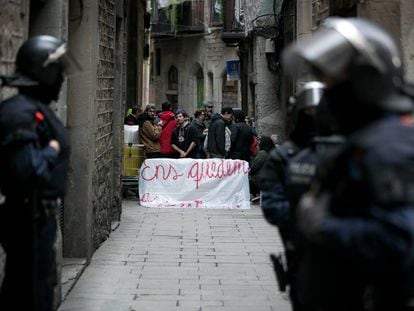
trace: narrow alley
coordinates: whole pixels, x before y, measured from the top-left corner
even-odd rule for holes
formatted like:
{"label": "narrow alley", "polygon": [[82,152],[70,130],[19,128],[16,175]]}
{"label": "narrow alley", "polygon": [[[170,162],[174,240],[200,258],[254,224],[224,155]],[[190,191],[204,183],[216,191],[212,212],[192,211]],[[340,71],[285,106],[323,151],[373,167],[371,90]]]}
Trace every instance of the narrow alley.
{"label": "narrow alley", "polygon": [[250,210],[220,209],[161,209],[140,207],[136,201],[123,201],[123,212],[120,225],[99,248],[75,285],[66,297],[58,311],[81,310],[89,311],[146,310],[203,310],[266,310],[285,311],[289,310],[289,300],[279,293],[269,257],[269,252],[277,252],[281,250],[281,245],[276,228],[267,224],[262,216],[260,209],[253,205]]}

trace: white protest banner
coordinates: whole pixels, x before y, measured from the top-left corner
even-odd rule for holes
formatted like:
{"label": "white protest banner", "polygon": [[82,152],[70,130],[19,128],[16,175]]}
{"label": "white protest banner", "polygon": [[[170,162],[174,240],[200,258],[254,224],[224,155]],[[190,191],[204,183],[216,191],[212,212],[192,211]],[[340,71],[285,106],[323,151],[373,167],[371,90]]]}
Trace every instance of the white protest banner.
{"label": "white protest banner", "polygon": [[139,183],[140,205],[147,207],[196,208],[233,208],[246,209],[250,208],[250,201],[248,175],[249,166],[248,162],[240,160],[208,159],[162,159],[147,159],[140,168]]}

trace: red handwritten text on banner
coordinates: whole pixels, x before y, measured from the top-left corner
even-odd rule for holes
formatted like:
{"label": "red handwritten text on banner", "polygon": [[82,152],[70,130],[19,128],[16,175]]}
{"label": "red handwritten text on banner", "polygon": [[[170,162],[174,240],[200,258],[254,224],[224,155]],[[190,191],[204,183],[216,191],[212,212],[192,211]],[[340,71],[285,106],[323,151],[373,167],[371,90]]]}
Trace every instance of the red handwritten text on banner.
{"label": "red handwritten text on banner", "polygon": [[202,160],[188,159],[147,159],[141,167],[139,185],[140,199],[141,205],[151,207],[188,207],[203,208],[207,207],[220,208],[249,208],[249,199],[248,176],[249,167],[247,161],[235,160],[213,159]]}

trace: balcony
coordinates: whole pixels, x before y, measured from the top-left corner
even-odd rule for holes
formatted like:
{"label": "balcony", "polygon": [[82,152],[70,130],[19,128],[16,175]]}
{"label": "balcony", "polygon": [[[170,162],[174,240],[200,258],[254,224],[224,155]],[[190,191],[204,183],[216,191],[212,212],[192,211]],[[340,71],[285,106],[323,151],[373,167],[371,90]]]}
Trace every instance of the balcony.
{"label": "balcony", "polygon": [[224,20],[223,31],[221,35],[221,39],[225,42],[227,46],[235,46],[245,37],[244,30],[244,13],[240,5],[240,1],[231,0],[227,0],[225,8]]}
{"label": "balcony", "polygon": [[197,33],[204,33],[204,0],[200,0],[184,1],[184,0],[177,4],[170,4],[164,7],[158,9],[156,16],[152,15],[151,32],[153,38],[158,38],[169,37],[177,35],[181,35]]}

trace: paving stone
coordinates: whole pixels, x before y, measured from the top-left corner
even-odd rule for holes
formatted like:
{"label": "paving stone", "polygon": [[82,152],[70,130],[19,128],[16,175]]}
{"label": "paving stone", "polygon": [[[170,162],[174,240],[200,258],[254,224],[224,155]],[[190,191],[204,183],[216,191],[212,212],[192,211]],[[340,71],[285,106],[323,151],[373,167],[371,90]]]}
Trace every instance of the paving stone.
{"label": "paving stone", "polygon": [[246,210],[180,209],[160,209],[139,207],[134,201],[124,201],[122,218],[118,227],[95,253],[89,265],[84,271],[60,307],[59,311],[79,310],[92,311],[98,310],[123,311],[155,311],[194,311],[269,310],[284,311],[291,310],[286,296],[279,293],[269,255],[282,251],[282,245],[276,229],[267,224],[258,208]]}

